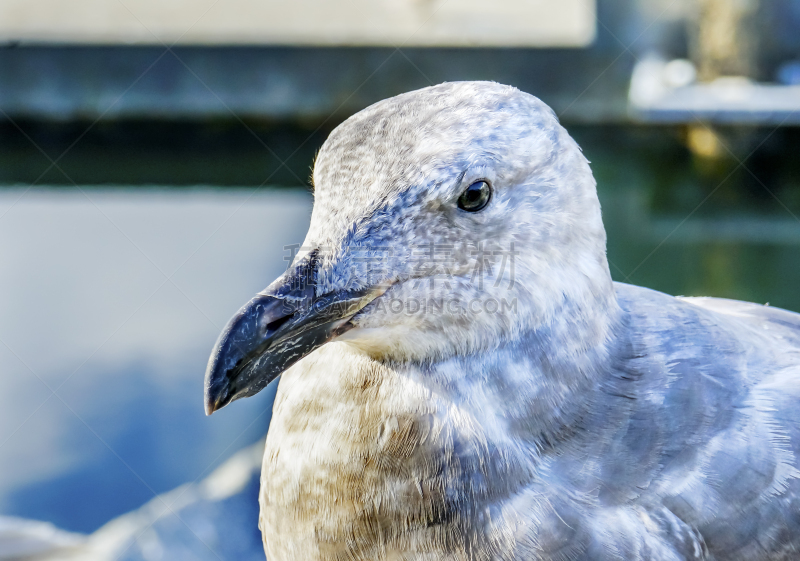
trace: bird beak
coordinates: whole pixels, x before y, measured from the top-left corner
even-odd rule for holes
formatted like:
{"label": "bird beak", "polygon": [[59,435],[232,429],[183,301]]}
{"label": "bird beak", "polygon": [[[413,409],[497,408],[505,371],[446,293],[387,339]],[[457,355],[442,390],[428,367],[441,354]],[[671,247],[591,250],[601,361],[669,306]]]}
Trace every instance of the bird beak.
{"label": "bird beak", "polygon": [[317,296],[315,292],[316,284],[316,254],[312,253],[265,289],[239,310],[222,331],[212,351],[205,374],[205,410],[208,415],[237,399],[254,395],[263,389],[284,371],[314,350],[353,327],[349,320],[361,309],[384,292],[387,287],[356,290],[343,290]]}

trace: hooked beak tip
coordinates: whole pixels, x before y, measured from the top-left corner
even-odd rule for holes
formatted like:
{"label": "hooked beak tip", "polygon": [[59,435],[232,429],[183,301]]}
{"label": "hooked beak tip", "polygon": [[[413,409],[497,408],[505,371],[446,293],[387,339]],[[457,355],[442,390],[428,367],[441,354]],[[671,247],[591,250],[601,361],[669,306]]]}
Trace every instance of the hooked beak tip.
{"label": "hooked beak tip", "polygon": [[228,399],[232,389],[226,376],[221,376],[217,371],[216,364],[210,364],[205,375],[206,383],[204,394],[204,408],[206,416],[209,416],[226,405],[230,401]]}
{"label": "hooked beak tip", "polygon": [[225,399],[225,395],[219,396],[215,399],[210,398],[206,398],[204,406],[205,406],[205,412],[206,416],[209,416],[215,412],[221,409],[228,404],[229,400]]}
{"label": "hooked beak tip", "polygon": [[229,403],[229,396],[231,390],[229,386],[216,384],[208,387],[206,389],[204,397],[204,407],[206,416],[209,416]]}

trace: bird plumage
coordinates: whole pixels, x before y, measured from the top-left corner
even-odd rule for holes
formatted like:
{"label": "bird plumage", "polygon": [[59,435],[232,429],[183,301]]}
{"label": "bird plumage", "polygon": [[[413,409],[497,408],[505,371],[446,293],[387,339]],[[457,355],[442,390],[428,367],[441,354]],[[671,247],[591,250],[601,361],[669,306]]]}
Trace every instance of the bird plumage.
{"label": "bird plumage", "polygon": [[[682,299],[611,281],[605,254],[605,237],[592,172],[577,146],[542,101],[512,88],[490,83],[471,82],[440,85],[383,101],[352,117],[331,134],[315,165],[316,200],[309,233],[294,269],[251,302],[230,324],[212,355],[206,386],[209,411],[253,390],[254,378],[293,363],[281,379],[266,444],[260,492],[260,523],[268,560],[651,560],[771,561],[800,558],[800,315],[759,305],[713,299]],[[302,311],[277,321],[276,303],[305,298],[324,307],[345,297],[357,302],[333,319]],[[489,181],[494,190],[490,204],[478,214],[457,209],[457,196],[475,180]],[[445,275],[415,267],[413,250],[430,243],[453,249]],[[314,271],[313,286],[300,293],[287,287],[300,271]],[[300,324],[332,326],[303,337]]]}
{"label": "bird plumage", "polygon": [[286,373],[275,404],[262,473],[262,522],[268,559],[621,559],[628,560],[723,559],[727,560],[796,559],[800,545],[800,485],[797,458],[800,446],[800,316],[773,308],[709,299],[677,299],[650,290],[616,284],[621,318],[614,351],[588,387],[573,390],[561,424],[542,428],[539,418],[553,418],[546,402],[531,399],[528,377],[559,376],[531,340],[516,342],[481,360],[462,356],[425,367],[378,363],[338,342],[327,345]]}

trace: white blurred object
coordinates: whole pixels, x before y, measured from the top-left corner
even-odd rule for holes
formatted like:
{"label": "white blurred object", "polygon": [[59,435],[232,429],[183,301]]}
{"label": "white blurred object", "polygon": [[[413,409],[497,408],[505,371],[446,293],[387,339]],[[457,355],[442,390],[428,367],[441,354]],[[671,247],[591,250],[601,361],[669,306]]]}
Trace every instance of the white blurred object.
{"label": "white blurred object", "polygon": [[629,104],[631,116],[636,120],[644,122],[675,123],[690,123],[698,121],[734,124],[764,124],[779,125],[800,123],[800,85],[782,85],[755,83],[745,77],[735,76],[719,78],[709,83],[696,83],[696,69],[690,61],[680,59],[667,62],[653,54],[644,58],[634,67],[629,92]]}
{"label": "white blurred object", "polygon": [[50,523],[26,520],[20,518],[0,516],[0,561],[46,559],[58,554],[67,554],[74,551],[86,541],[86,536],[67,532],[58,529]]}
{"label": "white blurred object", "polygon": [[678,88],[687,86],[691,84],[695,81],[697,74],[694,64],[691,61],[683,59],[675,59],[665,64],[663,68],[663,79],[666,84],[672,88]]}
{"label": "white blurred object", "polygon": [[492,0],[360,0],[205,0],[141,0],[123,3],[105,0],[5,0],[0,3],[0,41],[96,43],[239,44],[428,46],[489,46],[580,47],[589,45],[596,37],[595,0]]}
{"label": "white blurred object", "polygon": [[260,534],[258,530],[257,492],[264,447],[263,438],[258,443],[240,450],[202,481],[186,484],[153,499],[138,509],[114,519],[89,536],[64,532],[50,524],[14,518],[0,518],[0,561],[146,561],[165,560],[220,561],[224,560],[261,561],[264,557]]}

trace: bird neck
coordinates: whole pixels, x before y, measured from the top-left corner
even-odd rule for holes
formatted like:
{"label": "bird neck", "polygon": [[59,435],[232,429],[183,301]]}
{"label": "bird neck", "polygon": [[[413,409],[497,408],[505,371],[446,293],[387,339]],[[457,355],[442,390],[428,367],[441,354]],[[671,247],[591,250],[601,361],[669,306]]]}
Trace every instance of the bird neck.
{"label": "bird neck", "polygon": [[611,282],[604,296],[582,307],[566,301],[553,315],[549,322],[527,330],[490,350],[448,359],[426,367],[417,366],[422,373],[419,380],[473,417],[491,433],[485,437],[501,440],[509,438],[532,445],[537,450],[547,448],[574,433],[581,419],[587,418],[593,401],[590,396],[601,388],[620,352],[623,315],[616,300]]}
{"label": "bird neck", "polygon": [[[450,497],[468,497],[477,505],[496,505],[517,497],[539,480],[539,458],[567,444],[591,415],[592,392],[596,391],[615,356],[615,328],[621,315],[613,297],[601,305],[610,313],[565,313],[563,320],[522,333],[496,348],[426,364],[409,362],[394,364],[377,360],[352,345],[340,341],[327,344],[287,371],[280,384],[267,440],[262,477],[262,524],[277,537],[283,520],[307,526],[308,536],[327,536],[330,543],[342,544],[361,526],[372,528],[374,514],[369,505],[381,504],[381,518],[392,522],[385,528],[423,548],[432,548],[430,526],[443,525],[456,537],[465,533]],[[567,333],[583,341],[583,346],[570,346],[565,339]]]}

